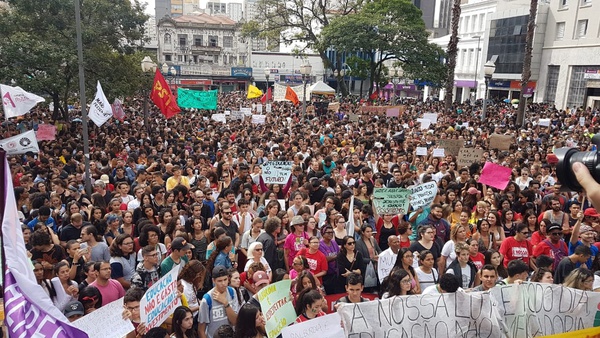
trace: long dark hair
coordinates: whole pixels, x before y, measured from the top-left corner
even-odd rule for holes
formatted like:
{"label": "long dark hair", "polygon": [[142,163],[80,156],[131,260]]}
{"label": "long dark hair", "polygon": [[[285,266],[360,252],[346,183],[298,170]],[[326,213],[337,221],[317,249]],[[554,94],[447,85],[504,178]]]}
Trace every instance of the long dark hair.
{"label": "long dark hair", "polygon": [[324,298],[323,297],[318,289],[303,289],[298,295],[296,302],[296,307],[295,309],[298,316],[304,313],[307,305],[310,305],[319,300]]}
{"label": "long dark hair", "polygon": [[[347,253],[346,245],[348,241],[349,240],[351,239],[355,241],[354,237],[352,236],[345,236],[342,240],[342,244],[340,248],[340,252],[344,255],[348,254]],[[356,253],[356,249],[354,249],[355,254]]]}
{"label": "long dark hair", "polygon": [[194,331],[193,328],[183,332],[181,326],[182,322],[185,318],[188,313],[193,315],[192,311],[188,307],[184,306],[179,306],[174,311],[172,320],[173,324],[173,330],[176,338],[197,337],[197,332]]}
{"label": "long dark hair", "polygon": [[255,322],[256,324],[256,316],[260,311],[257,307],[249,303],[247,303],[239,310],[235,327],[235,331],[234,338],[242,338],[255,337],[259,334],[262,336],[266,336],[265,328],[257,328]]}
{"label": "long dark hair", "polygon": [[[394,267],[397,267],[404,270],[403,261],[403,256],[408,252],[413,252],[408,248],[401,248],[398,253],[396,261],[394,265]],[[413,267],[411,266],[413,265],[409,265],[408,268],[409,272],[413,275],[411,276],[415,276],[415,272]]]}
{"label": "long dark hair", "polygon": [[232,243],[232,239],[228,236],[225,236],[217,240],[214,250],[209,257],[207,261],[207,267],[208,271],[212,271],[214,267],[214,263],[218,254],[222,251],[229,245]]}
{"label": "long dark hair", "polygon": [[128,234],[119,234],[114,240],[111,246],[110,247],[110,256],[113,257],[124,257],[124,253],[123,252],[119,246],[122,245],[125,240],[125,239],[129,238],[134,239]]}
{"label": "long dark hair", "polygon": [[[388,293],[388,298],[395,296],[401,295],[401,280],[408,276],[409,276],[408,272],[405,270],[396,266],[391,270],[389,275],[383,280],[381,291]],[[406,294],[413,294],[410,290]]]}

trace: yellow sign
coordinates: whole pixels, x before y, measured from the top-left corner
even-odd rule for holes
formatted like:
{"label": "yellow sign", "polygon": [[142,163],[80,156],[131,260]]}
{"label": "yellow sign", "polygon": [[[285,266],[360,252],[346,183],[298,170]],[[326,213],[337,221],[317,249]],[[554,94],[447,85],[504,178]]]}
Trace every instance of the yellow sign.
{"label": "yellow sign", "polygon": [[541,338],[600,338],[600,327],[595,327],[591,328],[570,332],[552,335],[544,336]]}

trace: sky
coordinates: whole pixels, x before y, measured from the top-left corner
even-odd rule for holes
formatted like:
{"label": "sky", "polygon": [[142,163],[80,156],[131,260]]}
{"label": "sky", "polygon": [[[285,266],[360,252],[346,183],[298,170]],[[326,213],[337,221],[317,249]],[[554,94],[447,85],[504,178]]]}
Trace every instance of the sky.
{"label": "sky", "polygon": [[141,3],[146,3],[147,5],[145,13],[148,14],[154,15],[154,7],[155,1],[153,0],[141,0]]}

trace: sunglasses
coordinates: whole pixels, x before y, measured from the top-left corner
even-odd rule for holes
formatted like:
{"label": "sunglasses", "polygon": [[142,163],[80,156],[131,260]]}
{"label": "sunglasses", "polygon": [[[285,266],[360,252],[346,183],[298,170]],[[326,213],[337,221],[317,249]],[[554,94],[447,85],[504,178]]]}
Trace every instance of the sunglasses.
{"label": "sunglasses", "polygon": [[345,243],[348,245],[355,245],[355,242],[349,242]]}
{"label": "sunglasses", "polygon": [[231,210],[230,212],[223,212],[224,215],[231,215],[232,214]]}
{"label": "sunglasses", "polygon": [[256,248],[255,251],[263,251],[263,248]]}

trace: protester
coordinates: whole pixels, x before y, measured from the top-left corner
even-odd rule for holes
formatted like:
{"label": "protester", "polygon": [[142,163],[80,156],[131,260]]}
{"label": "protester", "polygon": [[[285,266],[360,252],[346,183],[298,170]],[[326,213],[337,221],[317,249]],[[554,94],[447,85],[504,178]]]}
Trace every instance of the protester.
{"label": "protester", "polygon": [[298,316],[295,322],[298,323],[304,322],[318,317],[324,316],[326,312],[323,312],[323,304],[325,300],[321,293],[317,290],[308,288],[302,291],[298,295],[295,308]]}
{"label": "protester", "polygon": [[439,283],[428,287],[423,291],[423,295],[434,295],[446,293],[453,293],[460,289],[462,283],[461,280],[458,276],[451,274],[445,274],[440,277]]}
{"label": "protester", "polygon": [[486,264],[481,268],[480,272],[480,276],[481,284],[471,289],[471,291],[475,292],[480,291],[488,291],[495,286],[498,280],[498,274],[496,268],[490,264]]}
{"label": "protester", "polygon": [[235,325],[237,320],[237,314],[239,310],[237,296],[232,288],[228,286],[229,282],[229,275],[226,268],[222,266],[216,266],[212,271],[212,280],[215,286],[204,295],[200,305],[198,320],[198,333],[201,338],[213,338],[215,331],[223,324]]}
{"label": "protester", "polygon": [[102,306],[107,304],[124,296],[126,292],[120,282],[110,278],[111,274],[111,267],[110,263],[106,262],[98,262],[94,264],[94,268],[98,273],[96,280],[89,285],[95,287],[99,290],[102,295]]}
{"label": "protester", "polygon": [[247,305],[242,306],[238,314],[238,319],[235,326],[235,338],[261,338],[267,335],[265,328],[265,320],[263,315],[261,311],[256,307],[250,304],[245,304]]}

